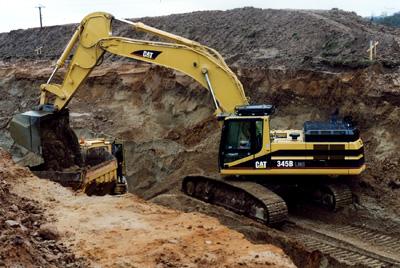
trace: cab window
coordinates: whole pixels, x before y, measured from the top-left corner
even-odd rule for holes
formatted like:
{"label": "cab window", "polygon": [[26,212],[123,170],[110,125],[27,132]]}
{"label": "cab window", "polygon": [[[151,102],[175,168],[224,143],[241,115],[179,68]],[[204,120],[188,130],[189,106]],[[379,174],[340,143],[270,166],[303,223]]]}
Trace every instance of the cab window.
{"label": "cab window", "polygon": [[227,129],[227,139],[225,145],[225,149],[229,150],[246,149],[250,149],[251,147],[251,121],[233,121],[228,124]]}
{"label": "cab window", "polygon": [[251,155],[256,153],[261,150],[262,146],[263,126],[263,121],[254,119],[239,119],[237,120],[228,120],[225,122],[223,131],[222,135],[220,156],[221,164],[226,163],[232,162],[237,160]]}

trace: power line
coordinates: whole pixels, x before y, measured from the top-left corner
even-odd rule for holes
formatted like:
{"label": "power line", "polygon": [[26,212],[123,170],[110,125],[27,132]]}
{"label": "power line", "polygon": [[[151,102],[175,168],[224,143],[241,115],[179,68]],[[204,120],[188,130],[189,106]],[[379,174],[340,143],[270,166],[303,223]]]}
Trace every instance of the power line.
{"label": "power line", "polygon": [[42,8],[44,8],[46,7],[40,4],[34,8],[38,8],[39,12],[40,23],[40,27],[41,29],[43,28],[42,19],[42,11],[41,13]]}

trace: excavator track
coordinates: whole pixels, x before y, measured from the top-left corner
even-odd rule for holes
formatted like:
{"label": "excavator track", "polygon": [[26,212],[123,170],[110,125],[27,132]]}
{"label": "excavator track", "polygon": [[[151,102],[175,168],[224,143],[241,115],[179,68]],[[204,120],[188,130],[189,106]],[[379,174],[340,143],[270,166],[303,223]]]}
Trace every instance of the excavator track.
{"label": "excavator track", "polygon": [[353,203],[353,196],[351,191],[348,185],[342,184],[327,184],[322,186],[317,189],[317,196],[320,196],[317,200],[318,203],[329,210],[336,211],[349,205]]}
{"label": "excavator track", "polygon": [[287,219],[288,211],[285,201],[279,196],[268,189],[257,183],[246,181],[235,181],[209,178],[201,176],[189,176],[184,178],[182,185],[182,190],[185,194],[208,203],[224,207],[229,210],[253,219],[269,226],[275,226],[281,224]]}

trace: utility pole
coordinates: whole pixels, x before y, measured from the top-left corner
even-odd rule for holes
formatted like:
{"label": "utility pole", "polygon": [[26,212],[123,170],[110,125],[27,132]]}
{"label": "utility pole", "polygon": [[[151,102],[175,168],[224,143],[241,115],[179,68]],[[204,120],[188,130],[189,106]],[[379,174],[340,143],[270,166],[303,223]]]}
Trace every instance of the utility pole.
{"label": "utility pole", "polygon": [[43,28],[42,19],[42,12],[41,12],[43,7],[44,9],[45,7],[45,6],[38,4],[40,5],[35,8],[38,8],[39,11],[40,25],[41,30]]}

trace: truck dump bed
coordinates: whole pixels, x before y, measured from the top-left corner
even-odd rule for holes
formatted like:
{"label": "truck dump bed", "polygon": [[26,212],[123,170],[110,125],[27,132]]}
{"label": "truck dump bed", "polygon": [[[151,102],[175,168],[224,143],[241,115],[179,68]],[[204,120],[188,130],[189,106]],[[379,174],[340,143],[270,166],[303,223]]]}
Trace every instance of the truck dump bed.
{"label": "truck dump bed", "polygon": [[62,186],[70,187],[75,190],[81,190],[90,195],[103,195],[112,193],[117,182],[117,168],[118,166],[117,161],[111,153],[103,150],[92,150],[86,157],[84,166],[82,167],[75,166],[61,171],[42,170],[32,171],[36,176],[60,183]]}

